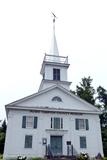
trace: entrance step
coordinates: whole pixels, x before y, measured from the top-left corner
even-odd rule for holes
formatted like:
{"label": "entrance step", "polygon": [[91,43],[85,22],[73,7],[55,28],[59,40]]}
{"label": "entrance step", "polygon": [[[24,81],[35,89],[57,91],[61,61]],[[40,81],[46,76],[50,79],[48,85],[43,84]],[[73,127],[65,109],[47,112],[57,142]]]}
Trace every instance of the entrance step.
{"label": "entrance step", "polygon": [[46,159],[49,160],[76,160],[76,156],[70,156],[62,155],[60,156],[55,156],[51,157],[47,156]]}

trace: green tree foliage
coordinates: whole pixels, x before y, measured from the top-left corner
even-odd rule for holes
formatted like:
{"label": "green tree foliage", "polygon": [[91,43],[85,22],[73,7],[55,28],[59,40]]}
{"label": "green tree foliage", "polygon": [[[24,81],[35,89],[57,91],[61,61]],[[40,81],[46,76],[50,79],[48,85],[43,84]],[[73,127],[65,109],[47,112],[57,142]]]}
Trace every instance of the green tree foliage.
{"label": "green tree foliage", "polygon": [[98,98],[99,102],[101,102],[104,107],[104,110],[107,110],[107,90],[100,86],[97,88],[97,94],[98,92],[97,100]]}
{"label": "green tree foliage", "polygon": [[92,104],[95,104],[94,93],[95,95],[95,90],[92,86],[91,84],[93,79],[90,78],[90,75],[88,78],[84,77],[83,79],[82,77],[82,82],[80,82],[80,86],[77,85],[76,88],[76,94],[81,98]]}
{"label": "green tree foliage", "polygon": [[107,125],[107,112],[103,111],[101,115],[100,114],[100,119],[101,127],[106,127]]}
{"label": "green tree foliage", "polygon": [[2,131],[2,132],[6,133],[7,126],[6,121],[5,119],[2,124],[2,129],[1,127]]}
{"label": "green tree foliage", "polygon": [[100,119],[101,125],[102,135],[103,145],[104,155],[107,156],[107,90],[100,86],[97,88],[97,95],[98,93],[97,99],[99,100],[102,110],[102,114],[100,115]]}
{"label": "green tree foliage", "polygon": [[5,141],[6,129],[7,128],[6,121],[4,120],[1,127],[0,128],[0,154],[3,154],[4,146]]}
{"label": "green tree foliage", "polygon": [[101,122],[101,126],[104,127],[105,126],[106,128],[107,124],[107,90],[100,86],[97,88],[97,95],[98,93],[97,99],[99,100],[102,110],[102,115],[100,117]]}
{"label": "green tree foliage", "polygon": [[101,132],[102,130],[102,136],[103,146],[104,154],[107,158],[107,125],[106,127],[102,127]]}
{"label": "green tree foliage", "polygon": [[0,153],[2,154],[4,149],[4,145],[5,137],[5,133],[4,132],[0,132]]}

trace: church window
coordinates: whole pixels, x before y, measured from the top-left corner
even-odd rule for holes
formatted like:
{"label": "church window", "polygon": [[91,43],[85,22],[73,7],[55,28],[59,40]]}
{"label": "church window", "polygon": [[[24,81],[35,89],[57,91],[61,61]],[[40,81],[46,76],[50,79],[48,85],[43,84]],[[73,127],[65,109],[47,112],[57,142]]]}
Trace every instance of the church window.
{"label": "church window", "polygon": [[34,124],[33,119],[33,117],[31,116],[27,116],[26,119],[26,127],[28,128],[32,128],[33,126],[33,122]]}
{"label": "church window", "polygon": [[54,68],[53,71],[53,80],[60,80],[60,69],[58,69]]}
{"label": "church window", "polygon": [[32,135],[26,135],[25,138],[25,148],[32,148]]}
{"label": "church window", "polygon": [[37,117],[29,116],[23,116],[22,121],[22,128],[37,128],[37,124],[38,118]]}
{"label": "church window", "polygon": [[89,124],[88,119],[75,119],[75,126],[76,130],[83,130],[81,129],[85,130],[89,130]]}
{"label": "church window", "polygon": [[54,129],[62,129],[63,127],[63,118],[56,117],[52,117],[54,118],[51,118],[51,128]]}
{"label": "church window", "polygon": [[81,136],[80,139],[80,148],[86,148],[86,137],[85,136]]}
{"label": "church window", "polygon": [[61,102],[62,102],[62,99],[60,97],[56,96],[52,98],[52,101]]}

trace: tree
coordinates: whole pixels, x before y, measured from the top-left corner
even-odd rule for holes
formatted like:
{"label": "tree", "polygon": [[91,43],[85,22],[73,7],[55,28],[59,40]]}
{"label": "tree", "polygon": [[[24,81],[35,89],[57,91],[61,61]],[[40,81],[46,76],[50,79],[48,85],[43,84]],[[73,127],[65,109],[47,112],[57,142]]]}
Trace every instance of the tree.
{"label": "tree", "polygon": [[0,132],[0,153],[3,154],[4,147],[5,137],[5,133],[4,132]]}
{"label": "tree", "polygon": [[90,78],[90,75],[88,78],[84,77],[83,79],[82,77],[82,82],[80,82],[80,86],[77,85],[76,88],[76,94],[81,98],[92,104],[95,104],[94,93],[95,95],[95,90],[92,86],[91,84],[93,79]]}
{"label": "tree", "polygon": [[98,93],[97,100],[98,100],[102,110],[102,113],[100,117],[101,125],[102,127],[107,126],[107,90],[100,86],[97,88],[97,95]]}
{"label": "tree", "polygon": [[104,155],[107,156],[107,126],[105,127],[103,127],[101,128],[102,138],[103,145]]}
{"label": "tree", "polygon": [[4,120],[0,129],[0,153],[3,154],[4,146],[5,141],[6,129],[7,128],[6,121]]}
{"label": "tree", "polygon": [[5,119],[2,124],[2,130],[5,134],[6,132],[7,126],[6,121]]}
{"label": "tree", "polygon": [[98,99],[101,104],[102,102],[102,104],[104,108],[104,110],[107,110],[107,90],[100,86],[97,88],[97,92],[98,94],[97,99]]}
{"label": "tree", "polygon": [[102,133],[102,139],[103,143],[104,155],[107,156],[107,90],[100,86],[97,88],[97,95],[98,93],[97,99],[98,99],[102,109],[102,114],[100,116],[101,129]]}

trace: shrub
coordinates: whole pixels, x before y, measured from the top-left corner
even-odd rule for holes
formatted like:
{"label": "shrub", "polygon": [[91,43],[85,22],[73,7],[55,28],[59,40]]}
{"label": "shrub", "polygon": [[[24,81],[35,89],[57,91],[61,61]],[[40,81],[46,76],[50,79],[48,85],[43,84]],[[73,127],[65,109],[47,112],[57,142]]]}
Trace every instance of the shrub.
{"label": "shrub", "polygon": [[3,155],[1,153],[0,155],[0,160],[4,159],[3,158]]}
{"label": "shrub", "polygon": [[103,160],[107,160],[107,157],[104,157]]}
{"label": "shrub", "polygon": [[77,158],[77,160],[89,160],[89,156],[88,153],[80,153],[80,154]]}

